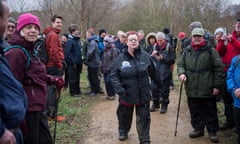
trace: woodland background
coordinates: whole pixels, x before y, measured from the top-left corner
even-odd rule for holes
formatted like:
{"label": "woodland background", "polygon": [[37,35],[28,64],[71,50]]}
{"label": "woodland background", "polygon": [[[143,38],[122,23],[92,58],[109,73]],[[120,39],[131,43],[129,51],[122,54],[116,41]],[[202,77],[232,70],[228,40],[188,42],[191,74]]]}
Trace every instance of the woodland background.
{"label": "woodland background", "polygon": [[[42,29],[49,25],[50,25],[50,17],[55,14],[63,16],[64,20],[63,32],[67,32],[68,27],[73,23],[79,25],[82,37],[88,28],[93,27],[97,30],[103,28],[112,34],[116,34],[118,30],[128,31],[129,30],[137,30],[141,29],[146,32],[144,33],[161,31],[165,27],[169,27],[172,33],[176,35],[181,31],[183,31],[189,34],[188,25],[193,21],[197,20],[202,22],[205,29],[209,30],[210,32],[214,32],[215,29],[220,26],[226,27],[229,33],[234,28],[235,20],[240,17],[240,5],[231,5],[230,0],[36,0],[31,4],[29,4],[28,0],[18,0],[15,2],[10,4],[10,7],[18,11],[12,11],[11,16],[17,18],[22,12],[31,12],[39,16],[42,25]],[[34,4],[35,8],[32,8]]]}

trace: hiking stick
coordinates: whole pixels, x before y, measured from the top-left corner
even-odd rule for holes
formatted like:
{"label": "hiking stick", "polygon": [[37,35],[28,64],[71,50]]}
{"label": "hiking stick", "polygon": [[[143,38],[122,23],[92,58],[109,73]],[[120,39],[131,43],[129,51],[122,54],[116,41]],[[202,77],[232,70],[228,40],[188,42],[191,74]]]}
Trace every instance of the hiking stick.
{"label": "hiking stick", "polygon": [[[57,118],[58,110],[58,105],[60,97],[61,91],[61,89],[57,89],[57,93],[56,106],[56,116]],[[55,120],[54,129],[53,140],[53,144],[55,144],[56,138],[57,122],[56,118]]]}
{"label": "hiking stick", "polygon": [[177,112],[176,124],[175,129],[175,137],[177,133],[178,120],[180,107],[182,92],[183,82],[181,82],[180,90],[179,97],[178,107]]}

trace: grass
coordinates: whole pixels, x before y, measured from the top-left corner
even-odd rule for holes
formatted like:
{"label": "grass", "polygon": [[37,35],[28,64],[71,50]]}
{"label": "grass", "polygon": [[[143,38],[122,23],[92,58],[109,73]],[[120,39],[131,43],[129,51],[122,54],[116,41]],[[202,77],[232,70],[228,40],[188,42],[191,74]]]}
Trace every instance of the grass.
{"label": "grass", "polygon": [[[82,143],[88,127],[90,119],[90,112],[91,108],[96,101],[96,99],[85,95],[83,95],[89,91],[86,73],[85,68],[82,74],[81,72],[81,79],[80,84],[82,93],[84,93],[79,97],[71,97],[68,90],[62,91],[61,98],[59,102],[59,104],[58,115],[62,115],[65,116],[65,120],[62,122],[58,122],[57,125],[56,140],[55,144],[78,144]],[[50,120],[49,124],[52,136],[54,135],[55,122],[51,121]]]}

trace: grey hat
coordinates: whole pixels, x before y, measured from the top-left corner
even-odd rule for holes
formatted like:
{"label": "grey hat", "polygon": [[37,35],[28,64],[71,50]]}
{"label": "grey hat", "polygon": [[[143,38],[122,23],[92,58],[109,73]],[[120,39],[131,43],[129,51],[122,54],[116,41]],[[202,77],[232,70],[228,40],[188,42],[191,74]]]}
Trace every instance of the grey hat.
{"label": "grey hat", "polygon": [[8,20],[8,22],[14,23],[16,26],[17,22],[13,17],[9,17]]}
{"label": "grey hat", "polygon": [[191,31],[195,28],[203,28],[202,23],[199,21],[196,21],[192,22],[189,26],[189,30]]}

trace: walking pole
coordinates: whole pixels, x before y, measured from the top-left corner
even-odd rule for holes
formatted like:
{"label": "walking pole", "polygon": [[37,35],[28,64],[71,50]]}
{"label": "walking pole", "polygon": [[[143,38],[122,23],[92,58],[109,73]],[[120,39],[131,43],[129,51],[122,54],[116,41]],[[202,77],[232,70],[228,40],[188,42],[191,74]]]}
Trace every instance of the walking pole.
{"label": "walking pole", "polygon": [[183,82],[181,82],[180,91],[179,96],[180,94],[179,99],[178,105],[177,116],[176,120],[175,133],[175,137],[177,133],[178,120],[180,107],[181,100],[182,92]]}
{"label": "walking pole", "polygon": [[[57,93],[56,106],[56,115],[57,117],[58,109],[58,105],[60,97],[61,89],[57,89]],[[55,144],[56,138],[57,122],[56,118],[55,120],[54,129],[53,140],[53,144]]]}

